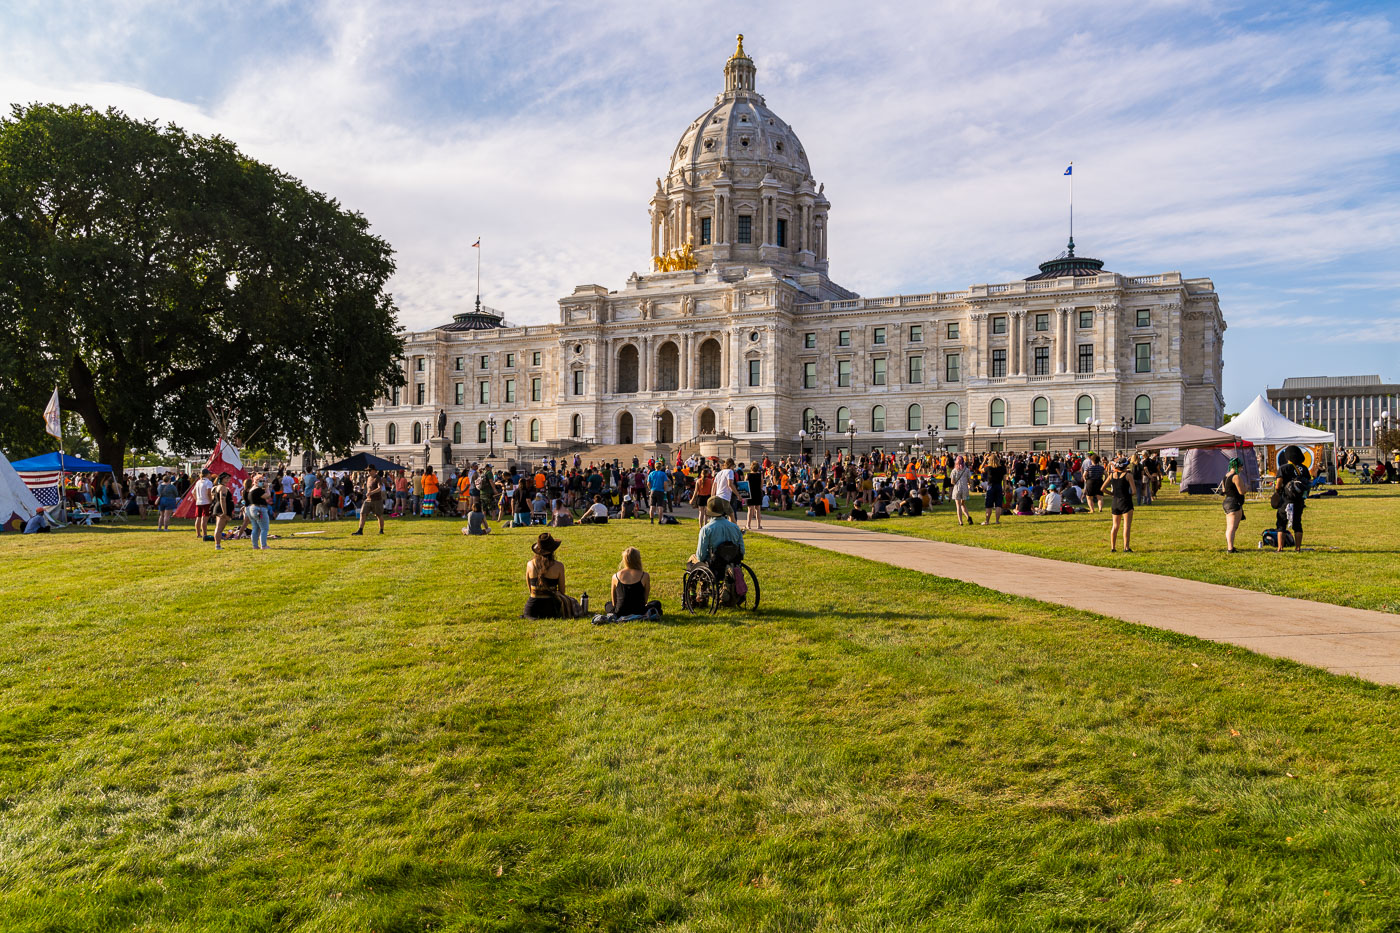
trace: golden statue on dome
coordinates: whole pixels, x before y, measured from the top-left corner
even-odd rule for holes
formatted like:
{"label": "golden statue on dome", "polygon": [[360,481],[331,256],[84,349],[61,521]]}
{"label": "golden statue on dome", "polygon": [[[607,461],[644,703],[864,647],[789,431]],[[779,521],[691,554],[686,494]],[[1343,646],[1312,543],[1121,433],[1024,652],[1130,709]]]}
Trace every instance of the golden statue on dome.
{"label": "golden statue on dome", "polygon": [[698,262],[693,249],[692,243],[688,240],[682,247],[671,250],[660,256],[654,256],[652,260],[653,271],[662,272],[687,271],[698,268]]}

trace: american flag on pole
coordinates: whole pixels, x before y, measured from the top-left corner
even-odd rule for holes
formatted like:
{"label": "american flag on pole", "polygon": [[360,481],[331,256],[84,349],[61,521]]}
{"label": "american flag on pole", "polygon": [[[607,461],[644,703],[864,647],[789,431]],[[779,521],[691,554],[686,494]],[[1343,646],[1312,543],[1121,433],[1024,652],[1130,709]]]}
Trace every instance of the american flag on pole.
{"label": "american flag on pole", "polygon": [[60,473],[56,470],[50,471],[17,471],[21,479],[32,492],[40,505],[51,508],[59,506],[59,487]]}

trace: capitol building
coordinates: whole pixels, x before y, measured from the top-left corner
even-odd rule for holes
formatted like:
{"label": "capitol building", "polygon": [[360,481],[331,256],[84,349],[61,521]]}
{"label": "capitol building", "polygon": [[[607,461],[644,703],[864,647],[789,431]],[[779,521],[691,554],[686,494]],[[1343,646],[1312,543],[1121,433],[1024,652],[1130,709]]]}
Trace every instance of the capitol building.
{"label": "capitol building", "polygon": [[742,458],[854,447],[858,451],[930,445],[948,450],[1052,450],[1130,445],[1188,422],[1213,427],[1223,422],[1222,343],[1225,326],[1212,281],[1174,272],[1130,276],[1104,270],[1102,261],[1065,252],[1022,280],[953,290],[863,298],[829,278],[828,234],[832,204],[816,180],[803,143],[756,91],[756,67],[741,44],[724,66],[724,87],[713,103],[685,128],[650,196],[650,272],[633,274],[619,289],[581,284],[560,300],[558,323],[508,327],[500,315],[479,306],[446,324],[405,336],[404,385],[367,412],[362,449],[421,466],[430,455],[430,441],[458,463],[493,452],[524,459],[590,445],[641,445],[638,454],[682,446]]}

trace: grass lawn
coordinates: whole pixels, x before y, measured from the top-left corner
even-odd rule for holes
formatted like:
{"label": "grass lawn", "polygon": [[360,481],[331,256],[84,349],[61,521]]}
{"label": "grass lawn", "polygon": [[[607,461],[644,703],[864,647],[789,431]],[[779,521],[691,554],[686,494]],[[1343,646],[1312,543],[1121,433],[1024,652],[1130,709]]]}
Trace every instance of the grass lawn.
{"label": "grass lawn", "polygon": [[[952,505],[941,505],[920,518],[895,518],[860,525],[865,528],[1082,563],[1118,567],[1375,610],[1400,612],[1400,485],[1346,485],[1339,487],[1339,497],[1310,500],[1304,514],[1304,552],[1279,554],[1256,549],[1262,532],[1274,527],[1275,514],[1266,501],[1247,503],[1235,545],[1242,552],[1231,556],[1224,551],[1224,517],[1219,496],[1188,496],[1165,487],[1153,505],[1135,508],[1132,554],[1108,553],[1109,513],[1067,516],[1004,516],[1001,525],[980,526],[984,514],[980,492],[968,501],[977,525],[958,527]],[[799,511],[777,514],[806,517]]]}
{"label": "grass lawn", "polygon": [[[993,931],[1395,930],[1400,911],[1400,752],[1394,739],[1398,691],[1211,644],[770,539],[753,538],[749,551],[763,582],[763,611],[610,626],[519,620],[528,532],[464,539],[453,521],[395,521],[387,537],[347,538],[347,523],[255,553],[240,541],[220,555],[184,530],[163,535],[137,525],[0,541],[0,929],[7,931],[906,930]],[[600,594],[624,544],[640,545],[669,612],[678,604],[680,563],[693,546],[694,522],[674,529],[633,523],[560,530],[572,590]],[[1197,508],[1173,503],[1145,511],[1142,561],[1153,560],[1153,523]],[[1328,545],[1326,505],[1309,514]]]}

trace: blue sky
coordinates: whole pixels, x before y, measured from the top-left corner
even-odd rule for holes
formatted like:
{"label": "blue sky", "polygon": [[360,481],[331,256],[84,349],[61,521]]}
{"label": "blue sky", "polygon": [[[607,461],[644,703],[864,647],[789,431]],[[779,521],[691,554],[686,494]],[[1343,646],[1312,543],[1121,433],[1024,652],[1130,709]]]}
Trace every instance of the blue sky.
{"label": "blue sky", "polygon": [[714,99],[735,32],[743,32],[768,104],[794,126],[833,205],[830,249],[832,278],[866,295],[943,290],[1021,278],[1063,247],[1066,232],[1064,164],[1074,161],[1077,250],[1126,275],[1174,270],[1215,280],[1227,321],[1225,394],[1232,411],[1286,376],[1369,373],[1400,381],[1400,15],[1393,4],[1123,2],[836,3],[709,3],[693,7],[637,3],[473,2],[8,2],[0,6],[0,95],[6,102],[80,101],[219,134],[365,214],[399,252],[394,291],[406,327],[441,324],[472,301],[476,235],[484,241],[483,299],[520,323],[556,320],[556,300],[582,282],[617,287],[648,262],[647,201],[683,128]]}

